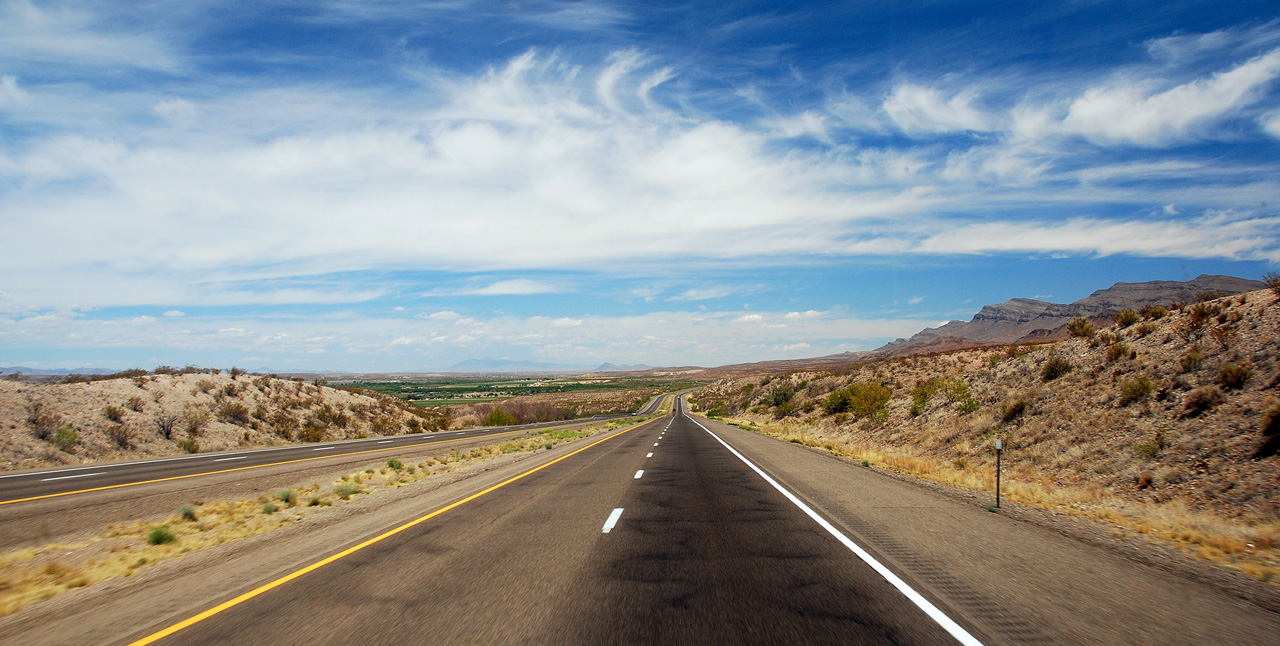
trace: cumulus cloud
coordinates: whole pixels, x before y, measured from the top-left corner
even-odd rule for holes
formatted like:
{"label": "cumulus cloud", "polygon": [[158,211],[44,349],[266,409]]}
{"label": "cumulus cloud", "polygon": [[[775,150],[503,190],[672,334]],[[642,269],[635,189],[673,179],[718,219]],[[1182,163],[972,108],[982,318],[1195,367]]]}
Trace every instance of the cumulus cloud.
{"label": "cumulus cloud", "polygon": [[452,321],[460,319],[461,315],[454,311],[450,310],[444,310],[421,316],[431,320],[442,321]]}
{"label": "cumulus cloud", "polygon": [[737,317],[733,322],[736,323],[746,323],[759,322],[763,320],[763,316],[759,314],[748,314]]}

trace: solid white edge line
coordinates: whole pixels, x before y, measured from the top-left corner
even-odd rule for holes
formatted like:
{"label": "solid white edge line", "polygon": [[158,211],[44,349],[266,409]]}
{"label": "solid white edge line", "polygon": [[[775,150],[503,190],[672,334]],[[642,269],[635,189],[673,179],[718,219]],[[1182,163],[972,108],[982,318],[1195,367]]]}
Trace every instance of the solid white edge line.
{"label": "solid white edge line", "polygon": [[393,441],[391,440],[383,440],[385,441],[381,441],[375,442],[378,444],[383,444],[390,443]]}
{"label": "solid white edge line", "polygon": [[322,447],[311,449],[315,451],[329,450],[337,447],[332,446],[328,446],[326,447]]}
{"label": "solid white edge line", "polygon": [[692,421],[709,434],[834,537],[889,582],[959,642],[967,646],[983,646],[981,642],[975,638],[868,553],[837,529],[789,491],[713,432],[691,417]]}
{"label": "solid white edge line", "polygon": [[233,457],[229,457],[217,459],[213,460],[213,462],[218,462],[236,460],[245,459],[249,456],[235,456]]}
{"label": "solid white edge line", "polygon": [[602,533],[609,533],[617,523],[623,511],[623,508],[615,508],[608,517],[602,529]]}
{"label": "solid white edge line", "polygon": [[637,471],[634,477],[634,479],[640,479],[645,471],[642,469]]}
{"label": "solid white edge line", "polygon": [[87,477],[99,475],[102,475],[106,472],[98,472],[96,473],[80,474],[74,475],[50,478],[46,478],[41,480],[43,482],[60,480],[76,478]]}

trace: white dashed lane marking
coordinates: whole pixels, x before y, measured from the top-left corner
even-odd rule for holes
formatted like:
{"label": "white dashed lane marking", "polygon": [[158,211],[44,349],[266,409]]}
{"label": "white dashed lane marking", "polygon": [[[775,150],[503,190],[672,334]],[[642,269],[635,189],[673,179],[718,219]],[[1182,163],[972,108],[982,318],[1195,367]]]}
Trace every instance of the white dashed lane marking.
{"label": "white dashed lane marking", "polygon": [[643,476],[644,470],[638,470],[635,475],[633,479],[639,479]]}
{"label": "white dashed lane marking", "polygon": [[49,478],[42,479],[41,481],[51,481],[67,479],[86,477],[99,475],[103,475],[104,472],[95,472],[97,473],[80,474],[74,475]]}
{"label": "white dashed lane marking", "polygon": [[623,511],[623,508],[615,508],[608,517],[603,527],[602,532],[605,533],[609,533],[617,523]]}

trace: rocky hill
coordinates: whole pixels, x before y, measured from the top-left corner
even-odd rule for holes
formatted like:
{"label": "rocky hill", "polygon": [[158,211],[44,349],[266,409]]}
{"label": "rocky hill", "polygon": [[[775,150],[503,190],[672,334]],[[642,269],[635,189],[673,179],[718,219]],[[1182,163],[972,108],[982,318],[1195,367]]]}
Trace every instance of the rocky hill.
{"label": "rocky hill", "polygon": [[303,381],[240,373],[227,375],[216,371],[190,371],[185,369],[159,374],[131,371],[132,376],[67,383],[34,383],[0,379],[0,469],[14,469],[277,445],[301,441],[321,441],[438,430],[447,426],[449,420],[391,396],[369,391],[354,392]]}
{"label": "rocky hill", "polygon": [[1194,302],[1212,297],[1238,294],[1264,288],[1263,282],[1222,275],[1202,275],[1190,281],[1155,281],[1139,283],[1117,283],[1109,288],[1096,291],[1088,297],[1069,304],[1059,304],[1024,298],[1016,298],[1004,303],[984,306],[969,322],[953,321],[939,327],[925,329],[908,339],[899,339],[872,353],[889,357],[932,351],[945,351],[984,344],[1058,340],[1066,338],[1065,324],[1075,317],[1085,317],[1101,322],[1117,315],[1125,308],[1138,310],[1148,306],[1169,306],[1176,303]]}
{"label": "rocky hill", "polygon": [[[1125,320],[1100,329],[1077,329],[1081,336],[1039,345],[1018,344],[867,361],[837,370],[722,379],[693,395],[700,410],[782,437],[892,469],[964,487],[993,489],[994,440],[1004,439],[1005,494],[1019,501],[1109,521],[1120,529],[1169,540],[1192,552],[1280,583],[1280,338],[1280,294],[1256,291],[1167,310],[1152,308],[1144,320]],[[1095,294],[1099,310],[1067,309],[1080,315],[1142,300],[1118,300],[1111,289]]]}

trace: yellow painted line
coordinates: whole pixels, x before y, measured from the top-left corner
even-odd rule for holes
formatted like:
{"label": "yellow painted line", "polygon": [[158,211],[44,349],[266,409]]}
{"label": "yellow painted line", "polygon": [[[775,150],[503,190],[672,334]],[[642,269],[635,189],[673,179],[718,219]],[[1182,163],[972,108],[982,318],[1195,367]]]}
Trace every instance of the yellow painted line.
{"label": "yellow painted line", "polygon": [[212,471],[104,486],[79,490],[35,496],[24,498],[0,501],[0,505],[10,504],[99,491],[212,475],[324,459],[329,459],[395,450],[401,451],[417,447],[482,438],[495,437],[508,434],[525,432],[530,429],[521,430],[428,442],[337,454],[328,454],[314,457]]}
{"label": "yellow painted line", "polygon": [[650,422],[650,420],[634,425],[530,470],[522,473],[435,511],[291,573],[173,625],[133,642],[127,646],[144,646],[155,642],[300,577],[442,514],[595,446],[631,431]]}

